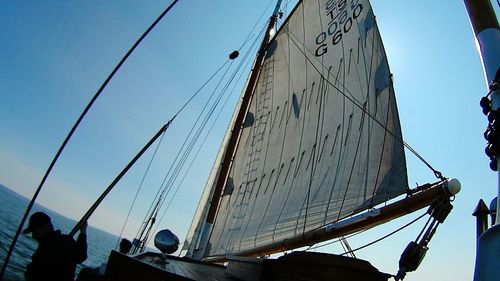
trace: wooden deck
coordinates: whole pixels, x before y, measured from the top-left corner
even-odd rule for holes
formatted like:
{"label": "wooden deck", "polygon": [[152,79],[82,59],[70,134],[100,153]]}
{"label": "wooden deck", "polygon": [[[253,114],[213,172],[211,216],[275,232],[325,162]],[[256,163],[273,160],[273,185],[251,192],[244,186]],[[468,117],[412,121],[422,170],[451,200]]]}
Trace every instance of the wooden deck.
{"label": "wooden deck", "polygon": [[167,258],[167,263],[161,261],[161,255],[149,253],[149,255],[135,257],[144,262],[155,266],[159,268],[178,275],[194,280],[220,281],[229,280],[236,280],[225,275],[227,267],[219,265],[203,263],[202,262],[169,256]]}
{"label": "wooden deck", "polygon": [[162,259],[161,253],[144,253],[132,258],[113,251],[110,256],[106,273],[106,280],[118,280],[123,281],[142,280],[146,281],[175,280],[184,281],[191,280],[222,281],[238,281],[226,274],[226,267],[224,266],[204,263],[197,261],[171,256],[166,256],[166,259]]}

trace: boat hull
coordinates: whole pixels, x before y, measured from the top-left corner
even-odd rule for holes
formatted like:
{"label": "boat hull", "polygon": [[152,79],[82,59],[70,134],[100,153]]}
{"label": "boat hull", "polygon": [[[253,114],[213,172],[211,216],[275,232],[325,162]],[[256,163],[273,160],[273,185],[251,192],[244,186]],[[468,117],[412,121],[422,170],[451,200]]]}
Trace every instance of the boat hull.
{"label": "boat hull", "polygon": [[126,281],[139,280],[208,280],[231,281],[235,280],[254,281],[308,280],[379,281],[386,281],[392,276],[379,271],[368,262],[363,260],[330,254],[305,252],[294,252],[275,259],[242,258],[238,257],[229,258],[228,266],[203,262],[167,255],[163,256],[158,253],[146,253],[131,257],[113,251],[109,259],[105,279]]}

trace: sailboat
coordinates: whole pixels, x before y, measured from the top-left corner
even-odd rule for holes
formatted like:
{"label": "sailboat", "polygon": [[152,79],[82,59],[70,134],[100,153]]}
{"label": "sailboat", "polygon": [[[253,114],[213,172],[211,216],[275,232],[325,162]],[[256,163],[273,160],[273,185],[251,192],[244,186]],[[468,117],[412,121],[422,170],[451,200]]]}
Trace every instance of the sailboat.
{"label": "sailboat", "polygon": [[[331,280],[333,275],[343,280],[402,280],[407,273],[416,269],[425,255],[430,239],[452,209],[451,200],[460,190],[459,181],[445,177],[425,162],[436,175],[436,181],[413,189],[408,188],[404,149],[407,145],[402,137],[390,70],[371,6],[367,0],[315,1],[304,0],[299,2],[275,35],[271,33],[280,14],[280,0],[271,17],[248,80],[221,147],[182,249],[186,253],[183,258],[169,256],[167,249],[163,254],[143,253],[130,257],[113,252],[108,263],[107,277],[111,280],[130,280],[138,278],[145,280],[235,280]],[[401,256],[399,272],[395,275],[380,272],[367,262],[350,257],[304,251],[296,251],[278,258],[265,258],[272,254],[300,248],[362,231],[428,206],[430,222],[415,241],[410,243]],[[157,236],[159,247],[178,242],[171,234]]]}
{"label": "sailboat", "polygon": [[[186,257],[180,258],[166,254],[142,253],[131,257],[112,252],[105,277],[110,280],[159,280],[329,280],[334,276],[348,280],[387,280],[394,275],[399,280],[416,268],[424,256],[430,239],[451,210],[451,200],[460,189],[458,181],[447,178],[428,165],[436,176],[436,181],[412,189],[408,187],[404,148],[408,147],[402,137],[390,70],[371,6],[367,0],[339,1],[305,1],[299,2],[276,34],[270,34],[280,13],[278,4],[270,20],[245,88],[200,201],[193,223],[182,247]],[[350,257],[301,251],[296,251],[278,258],[266,258],[271,254],[298,249],[363,231],[406,214],[429,206],[430,222],[419,237],[404,249],[398,274],[381,273],[367,262]]]}

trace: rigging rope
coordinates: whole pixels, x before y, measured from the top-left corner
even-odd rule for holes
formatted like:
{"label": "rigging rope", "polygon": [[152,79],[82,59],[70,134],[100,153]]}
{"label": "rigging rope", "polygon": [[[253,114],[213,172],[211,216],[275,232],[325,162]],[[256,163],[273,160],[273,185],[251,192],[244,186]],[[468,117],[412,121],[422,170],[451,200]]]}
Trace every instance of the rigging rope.
{"label": "rigging rope", "polygon": [[[229,61],[228,59],[223,65],[219,67],[211,77],[191,96],[188,100],[177,112],[172,119],[172,120],[185,109],[188,104],[202,91],[205,87],[227,64]],[[143,221],[143,225],[138,231],[135,237],[142,241],[142,237],[144,234],[145,229],[146,231],[147,226],[153,217],[153,215],[155,212],[154,207],[153,209],[154,204],[151,204],[147,212],[146,211],[146,216]],[[162,186],[164,185],[167,178],[171,171],[171,168],[170,168],[161,185],[156,194],[155,198],[153,202],[165,200],[161,198],[163,198],[165,194],[162,190]],[[180,152],[174,160],[174,164],[176,162]],[[182,149],[184,147],[184,143]]]}
{"label": "rigging rope", "polygon": [[[240,64],[225,86],[220,95],[219,95],[204,119],[200,122],[201,117],[205,111],[209,103],[207,102],[186,139],[174,161],[175,165],[171,166],[166,175],[157,193],[153,202],[158,201],[153,209],[153,203],[149,209],[143,224],[143,230],[138,232],[137,237],[143,238],[144,232],[149,222],[155,219],[160,209],[171,192],[174,183],[177,179],[189,156],[200,136],[221,100],[224,93],[226,93],[235,76],[242,66],[245,59]],[[161,221],[172,202],[201,148],[200,146],[197,153],[192,160],[181,182],[175,190],[160,220]],[[252,34],[260,19],[259,19],[252,29],[240,48],[241,49],[253,36]],[[199,92],[201,87],[181,108],[174,116],[174,119]],[[145,243],[147,243],[148,235],[151,229],[150,228],[144,238]],[[193,131],[197,124],[200,124],[196,132],[193,135]],[[217,89],[226,75],[224,74],[216,88]],[[208,101],[210,101],[217,90],[214,90]],[[203,144],[208,136],[209,132],[208,131],[201,145]],[[192,134],[191,140],[187,146],[187,138],[188,140]],[[229,96],[225,100],[223,107],[227,103]],[[178,160],[182,150],[184,150],[184,152],[180,158],[180,160]],[[217,74],[224,66],[225,64],[215,73]],[[220,116],[222,109],[221,110],[215,120]],[[252,45],[254,47],[257,40],[257,38]],[[238,80],[241,79],[242,73],[240,71],[240,76]],[[248,58],[249,50],[245,57]],[[214,122],[211,127],[211,128],[215,125],[215,121]],[[159,227],[159,222],[155,229]],[[230,66],[225,72],[229,71]],[[260,18],[265,14],[263,12]],[[203,86],[204,86],[209,82],[207,81]],[[233,90],[236,85],[234,83]],[[211,78],[216,75],[214,74]]]}
{"label": "rigging rope", "polygon": [[4,263],[0,272],[0,280],[2,280],[7,266],[13,251],[16,243],[28,216],[44,184],[56,162],[79,125],[93,104],[118,70],[130,55],[149,33],[161,20],[176,4],[179,0],[174,0],[160,15],[146,31],[141,36],[134,44],[116,66],[98,90],[75,123],[63,142],[49,166],[33,196],[23,216],[11,243],[7,254],[4,260]]}
{"label": "rigging rope", "polygon": [[349,254],[352,258],[356,258],[356,254],[355,256],[354,252],[350,246],[350,245],[345,237],[341,236],[340,239],[342,246],[345,250],[344,251]]}
{"label": "rigging rope", "polygon": [[[176,168],[174,174],[168,184],[168,189],[167,193],[159,207],[160,208],[163,206],[164,202],[167,198],[173,185],[181,171],[199,138],[206,127],[208,122],[215,112],[223,97],[227,92],[232,83],[233,87],[229,93],[233,92],[237,84],[233,82],[237,74],[240,73],[237,81],[241,80],[243,72],[241,70],[244,64],[249,62],[248,58],[251,51],[259,40],[254,40],[251,48],[249,48],[244,57],[234,71],[217,97],[214,103],[201,123],[190,142]],[[220,108],[219,112],[208,130],[195,155],[192,159],[189,167],[185,170],[185,174],[172,195],[169,202],[164,210],[162,215],[153,233],[155,233],[169,208],[189,171],[202,147],[215,124],[222,112],[222,110],[229,99],[230,95],[227,95],[226,99]],[[211,100],[213,95],[215,94],[220,84],[219,83],[213,93],[209,100]],[[220,81],[221,83],[226,74],[224,74]],[[202,113],[205,109],[205,107],[202,111]],[[203,114],[201,113],[199,117]],[[200,120],[198,119],[196,123]]]}
{"label": "rigging rope", "polygon": [[[244,41],[238,50],[241,50],[246,43],[253,37],[255,33],[254,32],[255,29],[259,23],[266,14],[268,14],[267,12],[271,6],[272,3],[274,3],[274,0],[271,0],[267,6],[263,11],[260,16],[258,20],[257,20],[252,28]],[[264,28],[261,28],[261,32],[258,34],[263,34],[262,29],[263,31],[266,27],[264,25]],[[254,43],[256,42],[254,39]],[[252,49],[251,47],[250,49]]]}
{"label": "rigging rope", "polygon": [[[381,241],[391,236],[407,227],[424,217],[427,213],[424,213],[415,219],[399,228],[388,234],[365,245],[352,250],[352,252],[354,252],[365,248]],[[348,253],[347,252],[345,252],[340,255],[344,255]]]}
{"label": "rigging rope", "polygon": [[[166,207],[153,233],[155,233],[160,224],[163,220],[166,213],[174,199],[179,189],[182,185],[186,177],[203,146],[220,116],[225,106],[229,100],[230,96],[228,94],[218,113],[207,132],[197,151],[191,161],[190,165],[186,170],[182,179],[178,185],[174,193]],[[228,88],[234,79],[236,73],[241,73],[236,81],[240,81],[242,77],[243,72],[240,70],[245,62],[249,63],[248,57],[250,53],[250,49],[245,55],[239,66],[237,68],[227,84],[224,88],[222,93],[226,93]],[[234,92],[237,83],[233,83],[233,89],[228,93]],[[255,43],[251,45],[254,46]]]}
{"label": "rigging rope", "polygon": [[188,100],[178,111],[174,116],[174,118],[192,101],[200,92],[222,69],[230,60],[228,60],[209,78]]}
{"label": "rigging rope", "polygon": [[[423,218],[428,213],[424,213],[408,223],[384,236],[360,247],[346,251],[339,255],[344,255],[349,253],[351,252],[353,253],[357,251],[365,248],[381,241],[393,235],[411,225],[415,223],[419,220]],[[313,250],[327,246],[332,244],[341,242],[339,237],[339,239],[320,245],[316,246],[315,247],[311,246],[306,249],[306,251],[311,250]],[[360,234],[361,233],[365,232],[367,230],[364,230],[359,232],[350,235],[344,238],[349,238]]]}
{"label": "rigging rope", "polygon": [[[314,246],[317,244],[310,245],[307,249],[306,247],[305,251],[311,250],[314,250],[333,244],[342,242],[340,241],[340,237],[339,237],[335,240],[327,242],[325,244]],[[366,229],[364,229],[346,236],[342,236],[346,239],[356,236],[368,230]]]}
{"label": "rigging rope", "polygon": [[147,167],[144,175],[142,178],[136,193],[133,199],[127,215],[122,227],[120,234],[117,240],[117,243],[115,247],[117,249],[119,245],[121,239],[131,213],[137,199],[139,193],[142,187],[146,177],[149,172],[149,170],[153,161],[162,142],[164,135],[165,134],[163,134],[160,139],[150,160]]}
{"label": "rigging rope", "polygon": [[[221,83],[225,78],[232,64],[232,61],[231,63],[222,76],[209,98],[208,102],[206,103],[190,131],[180,150],[175,158],[173,163],[178,163],[171,166],[166,174],[162,183],[160,186],[161,193],[161,197],[158,198],[158,202],[154,209],[155,214],[154,218],[155,218],[171,191],[174,183],[181,171],[199,137],[220,101],[225,90],[217,97],[206,114],[206,115],[202,120],[202,117],[205,113],[208,106],[215,95]],[[144,240],[146,245],[149,238],[148,235],[142,237],[142,233],[139,239]],[[228,83],[230,83],[234,77],[233,75]],[[193,130],[198,126],[196,131]],[[189,137],[191,139],[188,144]],[[190,100],[191,101],[193,99],[194,95]]]}
{"label": "rigging rope", "polygon": [[[245,73],[240,69],[248,69],[250,64],[251,60],[249,59],[251,54],[253,54],[258,42],[258,39],[255,39],[250,47],[243,57],[243,58],[240,64],[237,68],[236,72],[239,72],[239,75],[236,81],[242,81],[242,77]],[[198,155],[207,139],[209,135],[222,113],[222,110],[226,105],[229,100],[230,96],[228,95],[221,108],[218,114],[212,123],[212,124],[200,146],[196,154],[192,160],[190,166],[193,164]],[[172,197],[160,219],[160,221],[157,227],[157,229],[159,225],[162,221],[173,200],[177,191],[177,189]],[[184,180],[190,169],[189,167],[186,171],[184,176],[181,182],[178,186],[178,188],[181,186]],[[238,83],[233,83],[233,87],[230,91],[230,93],[234,92]],[[184,242],[189,241],[194,237],[186,238]],[[156,228],[155,231],[156,233]]]}
{"label": "rigging rope", "polygon": [[[166,195],[163,199],[167,196],[171,188],[182,168],[193,147],[196,142],[209,119],[218,104],[220,100],[220,96],[218,96],[212,106],[209,110],[207,114],[201,122],[200,124],[183,153],[178,163],[175,167],[174,171],[164,186],[164,190],[166,190]],[[176,158],[177,159],[186,145],[189,137],[193,132],[193,129],[195,129],[201,118],[210,101],[216,93],[217,89],[220,85],[221,80],[217,85],[205,106],[202,110],[190,132],[187,139],[184,142]],[[223,79],[227,73],[229,69],[228,68],[221,79]],[[164,183],[169,175],[168,173],[165,177]],[[176,162],[174,159],[174,163]]]}
{"label": "rigging rope", "polygon": [[[185,164],[195,145],[200,136],[221,100],[223,96],[227,91],[239,71],[240,74],[237,81],[241,80],[243,73],[241,70],[244,64],[248,67],[249,59],[251,51],[254,49],[258,42],[258,38],[254,40],[251,46],[247,51],[243,59],[232,74],[219,94],[204,119],[200,122],[202,116],[216,92],[227,73],[230,67],[226,70],[209,99],[209,100],[205,105],[188,135],[174,161],[176,163],[173,173],[172,170],[173,166],[170,167],[163,181],[153,202],[158,201],[156,215],[163,205],[170,193],[173,185]],[[185,173],[184,177],[178,185],[172,196],[159,221],[161,222],[189,170],[189,167]],[[145,228],[150,220],[147,215],[144,221],[144,229],[137,234],[137,237],[141,237],[145,242],[147,244],[149,237],[143,236]],[[222,109],[229,99],[229,95],[220,110],[211,127],[212,128],[222,112]],[[151,211],[152,204],[148,212],[150,219],[154,210]],[[211,129],[209,129],[205,138],[201,145],[203,145]],[[199,122],[200,124],[194,135],[193,131],[196,127]],[[185,149],[186,144],[191,135],[193,135],[189,143]],[[196,153],[196,156],[192,159],[190,167],[199,153]],[[234,83],[231,93],[235,88],[238,83]],[[184,149],[184,152],[179,161],[178,159]],[[153,232],[154,233],[159,226],[159,222]],[[247,39],[242,46],[243,46],[249,41]],[[247,38],[251,38],[250,34]],[[198,151],[202,148],[200,147]]]}

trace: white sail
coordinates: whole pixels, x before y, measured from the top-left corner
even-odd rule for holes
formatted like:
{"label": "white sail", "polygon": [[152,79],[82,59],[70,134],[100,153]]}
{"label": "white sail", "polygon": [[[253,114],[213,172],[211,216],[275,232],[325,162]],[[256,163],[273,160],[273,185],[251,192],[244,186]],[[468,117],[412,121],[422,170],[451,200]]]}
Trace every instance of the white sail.
{"label": "white sail", "polygon": [[369,208],[403,193],[407,188],[406,167],[398,114],[386,57],[369,2],[361,0],[346,1],[330,0],[326,1],[302,1],[268,46],[266,55],[247,115],[221,200],[206,252],[207,256],[233,254],[298,236]]}

